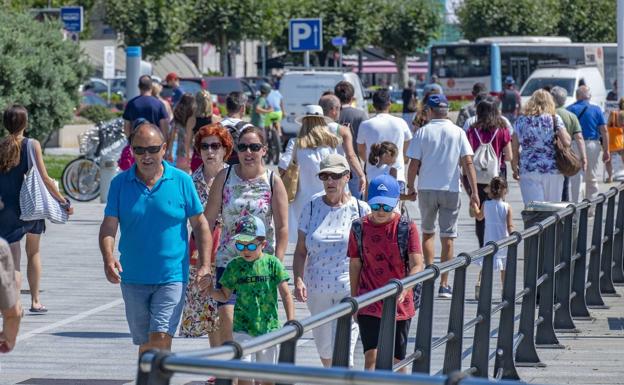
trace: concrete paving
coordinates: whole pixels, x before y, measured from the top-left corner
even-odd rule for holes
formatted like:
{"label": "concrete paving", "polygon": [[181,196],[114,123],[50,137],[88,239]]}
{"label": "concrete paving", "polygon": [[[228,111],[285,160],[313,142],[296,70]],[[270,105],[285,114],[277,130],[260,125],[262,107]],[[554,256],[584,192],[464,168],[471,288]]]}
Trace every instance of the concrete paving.
{"label": "concrete paving", "polygon": [[[97,235],[103,212],[103,204],[93,202],[75,205],[75,214],[67,225],[50,225],[42,241],[43,276],[42,281],[42,301],[50,309],[46,315],[25,314],[17,348],[10,354],[0,356],[0,384],[113,385],[133,382],[136,372],[137,348],[131,344],[119,287],[108,283],[104,276],[97,240]],[[521,379],[528,382],[562,384],[609,384],[624,383],[624,368],[620,361],[624,351],[624,301],[620,298],[605,298],[611,309],[591,311],[596,320],[589,322],[577,322],[581,333],[574,335],[560,335],[561,342],[567,347],[561,350],[539,349],[540,359],[549,366],[541,369],[525,368],[520,370]],[[477,246],[473,220],[467,216],[467,199],[463,198],[456,252],[474,250]],[[297,364],[321,366],[310,334],[305,334],[298,344]],[[436,299],[434,319],[434,339],[446,334],[450,301]],[[474,286],[478,268],[472,265],[468,270],[465,321],[475,316]],[[523,229],[520,214],[522,205],[518,185],[511,181],[508,199],[514,209],[514,222],[517,229]],[[173,350],[177,352],[208,347],[207,338],[195,339],[174,338]],[[440,372],[444,352],[442,348],[433,352],[432,375]],[[469,366],[472,330],[464,335],[464,369]],[[197,376],[175,375],[172,383],[183,384],[203,379]],[[301,319],[309,314],[304,303],[296,303],[297,318]],[[360,369],[363,364],[362,346],[358,343],[355,365]],[[291,273],[293,245],[290,245],[285,264]],[[412,350],[416,326],[415,320],[411,329],[409,350]],[[420,223],[416,205],[411,205],[410,214]],[[500,283],[496,278],[494,299],[500,298]],[[24,304],[29,304],[29,295],[24,291],[22,298]],[[522,255],[520,255],[518,277],[522,277]],[[493,317],[492,329],[498,328],[498,317]],[[492,339],[490,347],[492,353],[496,340]],[[490,374],[494,364],[490,361]],[[25,272],[25,261],[21,268]]]}

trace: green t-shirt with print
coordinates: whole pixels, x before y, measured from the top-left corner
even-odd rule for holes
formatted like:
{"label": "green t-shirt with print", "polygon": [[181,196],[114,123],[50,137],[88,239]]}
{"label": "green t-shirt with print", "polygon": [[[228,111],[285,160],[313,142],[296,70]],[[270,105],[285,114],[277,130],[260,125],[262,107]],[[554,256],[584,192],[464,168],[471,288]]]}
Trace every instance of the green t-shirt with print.
{"label": "green t-shirt with print", "polygon": [[223,287],[236,291],[236,301],[234,313],[233,331],[245,333],[255,337],[279,329],[278,310],[278,286],[281,282],[289,280],[289,276],[284,267],[278,258],[269,254],[264,254],[254,262],[248,262],[242,257],[237,257],[229,262],[219,282]]}

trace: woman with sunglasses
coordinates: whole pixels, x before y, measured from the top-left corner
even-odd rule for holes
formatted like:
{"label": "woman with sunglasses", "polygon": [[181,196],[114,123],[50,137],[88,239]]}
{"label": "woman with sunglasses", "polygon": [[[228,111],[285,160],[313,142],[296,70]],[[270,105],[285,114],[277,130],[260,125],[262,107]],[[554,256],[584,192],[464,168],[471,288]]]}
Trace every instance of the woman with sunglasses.
{"label": "woman with sunglasses", "polygon": [[[293,230],[289,233],[289,242],[297,242],[297,236],[298,220],[304,208],[310,201],[314,195],[323,192],[323,183],[317,178],[309,177],[318,174],[321,160],[330,154],[336,154],[340,141],[339,137],[330,132],[328,125],[331,120],[323,115],[323,109],[318,105],[308,105],[304,115],[295,120],[302,125],[296,139],[291,139],[288,143],[286,150],[280,159],[279,166],[281,174],[287,169],[291,161],[295,161],[299,168],[299,176],[298,186],[295,198],[290,204],[288,212],[288,227]],[[296,159],[291,159],[295,153]]]}
{"label": "woman with sunglasses", "polygon": [[[202,163],[192,174],[193,182],[203,206],[205,207],[208,201],[209,192],[214,180],[218,173],[228,166],[225,162],[233,151],[233,143],[229,131],[219,124],[219,123],[201,126],[194,137],[195,153],[200,154]],[[200,337],[208,334],[211,346],[219,346],[221,342],[217,333],[218,325],[217,302],[210,297],[206,298],[202,293],[198,285],[194,284],[196,271],[197,253],[192,237],[190,246],[191,250],[189,281],[186,292],[186,300],[180,327],[180,335],[186,337]],[[214,259],[218,240],[218,229],[213,234],[213,252],[212,256]]]}
{"label": "woman with sunglasses", "polygon": [[[342,155],[330,154],[321,161],[318,176],[324,187],[324,195],[313,198],[304,208],[299,221],[298,238],[293,260],[293,270],[295,289],[295,297],[300,301],[306,303],[312,316],[335,305],[350,294],[349,281],[349,261],[346,257],[350,230],[352,221],[370,213],[370,208],[366,203],[358,200],[344,190],[350,178],[350,169],[348,161]],[[331,367],[336,321],[313,330],[314,341],[324,367]],[[352,326],[350,357],[350,366],[353,366],[353,355],[359,331],[357,326],[354,322]]]}
{"label": "woman with sunglasses", "polygon": [[[222,229],[216,256],[216,288],[221,287],[218,283],[228,263],[240,253],[235,249],[236,222],[241,216],[252,215],[263,219],[266,229],[266,252],[274,255],[283,261],[288,241],[288,201],[286,191],[280,178],[265,167],[263,157],[267,150],[264,132],[252,126],[242,130],[236,146],[240,163],[219,172],[211,187],[205,213],[210,225],[214,230],[217,219],[221,215]],[[218,330],[220,342],[232,341],[232,333],[234,306],[236,302],[236,295],[232,295],[226,303],[218,303],[218,312],[221,325]]]}

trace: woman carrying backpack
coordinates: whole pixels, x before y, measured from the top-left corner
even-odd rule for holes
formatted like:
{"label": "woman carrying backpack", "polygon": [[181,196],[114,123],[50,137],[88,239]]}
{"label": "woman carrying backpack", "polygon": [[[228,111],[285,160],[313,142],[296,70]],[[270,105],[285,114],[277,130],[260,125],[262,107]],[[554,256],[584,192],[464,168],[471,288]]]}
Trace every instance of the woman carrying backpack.
{"label": "woman carrying backpack", "polygon": [[[487,97],[476,105],[477,115],[477,121],[467,130],[467,137],[475,154],[473,160],[477,176],[477,186],[480,202],[490,199],[485,191],[491,179],[500,175],[506,180],[506,169],[504,161],[512,161],[511,134],[498,109],[497,102],[493,97]],[[484,221],[475,219],[475,229],[479,244],[483,248],[485,225]]]}

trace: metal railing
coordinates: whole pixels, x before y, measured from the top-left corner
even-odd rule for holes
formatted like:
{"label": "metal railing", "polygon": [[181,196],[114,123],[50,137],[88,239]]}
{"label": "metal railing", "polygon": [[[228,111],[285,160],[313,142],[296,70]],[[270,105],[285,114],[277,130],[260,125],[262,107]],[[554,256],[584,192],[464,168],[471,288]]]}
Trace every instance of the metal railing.
{"label": "metal railing", "polygon": [[[556,333],[578,331],[573,320],[590,318],[590,308],[606,308],[602,296],[618,296],[613,283],[624,284],[624,183],[591,200],[570,205],[528,228],[470,253],[461,253],[450,261],[427,267],[424,271],[401,280],[391,280],[387,285],[357,297],[346,297],[340,304],[308,318],[286,322],[283,328],[242,343],[231,341],[219,347],[180,353],[153,351],[144,353],[140,359],[137,377],[137,385],[166,385],[174,372],[218,375],[218,384],[231,384],[232,378],[245,377],[287,383],[302,382],[324,384],[397,384],[401,383],[428,384],[486,384],[489,378],[515,380],[519,379],[516,366],[545,366],[537,354],[538,347],[561,347]],[[378,301],[383,301],[376,367],[377,373],[348,370],[351,332],[351,318],[358,310]],[[402,291],[414,288],[419,282],[423,285],[413,352],[400,362],[393,362],[396,301]],[[331,369],[295,366],[298,340],[307,332],[333,321],[337,321]],[[447,334],[433,340],[434,283],[441,273],[454,272],[454,289],[450,305]],[[466,321],[464,317],[467,266],[482,258],[482,277],[476,316]],[[498,250],[507,247],[506,271],[501,302],[492,307],[494,256]],[[264,365],[230,361],[276,345],[280,345],[278,365]],[[430,376],[432,351],[443,346],[445,350],[441,376]],[[474,328],[470,366],[462,369],[464,332]],[[518,247],[524,247],[524,274],[521,291],[516,291],[518,263]],[[500,312],[497,336],[492,336],[491,324],[492,316]],[[588,243],[590,209],[595,212],[591,238]],[[412,376],[391,373],[410,365]],[[521,301],[518,327],[516,332],[516,301]],[[490,341],[496,337],[496,349],[491,353]],[[494,356],[493,373],[489,376],[490,360]]]}

